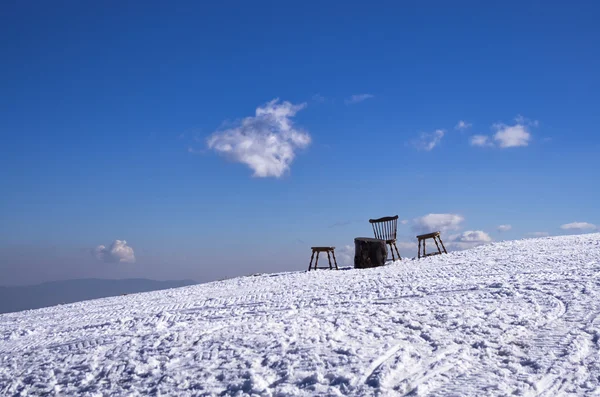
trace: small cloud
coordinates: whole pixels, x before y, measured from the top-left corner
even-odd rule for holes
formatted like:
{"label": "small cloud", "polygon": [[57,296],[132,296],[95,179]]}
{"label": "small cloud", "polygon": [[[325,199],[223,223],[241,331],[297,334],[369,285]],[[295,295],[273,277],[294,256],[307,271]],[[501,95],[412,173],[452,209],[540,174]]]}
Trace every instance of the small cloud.
{"label": "small cloud", "polygon": [[518,124],[511,126],[499,123],[492,127],[497,130],[493,137],[501,149],[504,148],[528,146],[531,136],[524,125]]}
{"label": "small cloud", "polygon": [[491,238],[487,233],[483,231],[477,230],[479,231],[466,231],[462,233],[454,235],[449,236],[449,246],[458,249],[467,249],[475,247],[481,245],[489,243],[493,240]]}
{"label": "small cloud", "polygon": [[409,221],[407,220],[402,220],[401,219],[400,224],[405,225],[409,223]]}
{"label": "small cloud", "polygon": [[291,118],[307,105],[304,103],[296,105],[286,101],[279,104],[279,99],[275,99],[257,108],[254,116],[245,118],[240,122],[226,129],[213,133],[207,140],[208,147],[234,161],[245,164],[254,171],[253,176],[258,177],[280,177],[289,170],[298,149],[306,148],[311,142],[311,136],[306,132],[294,127]]}
{"label": "small cloud", "polygon": [[535,237],[548,237],[549,235],[549,233],[547,232],[532,232],[527,234],[530,236]]}
{"label": "small cloud", "polygon": [[512,226],[510,225],[499,225],[497,228],[498,231],[500,232],[504,232],[508,231],[512,229]]}
{"label": "small cloud", "polygon": [[370,94],[356,94],[358,95],[354,95],[344,100],[347,105],[359,103],[364,101],[368,99],[374,98],[374,95]]}
{"label": "small cloud", "polygon": [[585,222],[574,222],[570,223],[561,225],[561,229],[571,231],[585,231],[587,230],[592,231],[597,229],[597,226],[593,224]]}
{"label": "small cloud", "polygon": [[92,250],[92,255],[98,259],[106,263],[134,263],[135,259],[134,252],[132,247],[128,246],[125,240],[114,240],[112,244],[108,248],[102,244],[98,246]]}
{"label": "small cloud", "polygon": [[425,233],[437,231],[443,231],[458,230],[465,218],[457,214],[429,214],[413,220],[413,230],[418,233]]}
{"label": "small cloud", "polygon": [[430,151],[440,143],[445,134],[445,130],[439,129],[432,133],[421,133],[418,140],[413,141],[413,145],[418,149],[428,151]]}
{"label": "small cloud", "polygon": [[455,127],[455,130],[463,131],[471,127],[472,125],[472,124],[462,120],[460,120]]}
{"label": "small cloud", "polygon": [[497,146],[501,148],[523,147],[528,146],[531,140],[531,134],[528,127],[537,127],[540,123],[536,120],[531,120],[519,115],[515,119],[515,124],[509,125],[502,123],[496,123],[492,125],[492,129],[496,131],[492,136],[480,135],[476,135],[472,136],[470,142],[472,146],[486,147]]}
{"label": "small cloud", "polygon": [[471,146],[487,147],[494,146],[492,142],[490,140],[488,136],[482,135],[475,135],[471,137],[470,142]]}

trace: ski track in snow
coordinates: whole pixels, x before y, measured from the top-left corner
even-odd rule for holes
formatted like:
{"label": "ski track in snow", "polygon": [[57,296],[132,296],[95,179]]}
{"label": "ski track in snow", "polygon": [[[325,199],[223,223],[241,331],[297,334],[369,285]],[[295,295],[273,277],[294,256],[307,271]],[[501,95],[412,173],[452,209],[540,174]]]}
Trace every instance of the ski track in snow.
{"label": "ski track in snow", "polygon": [[600,233],[583,235],[504,242],[420,260],[405,260],[377,269],[286,273],[251,276],[188,287],[102,299],[23,312],[0,315],[0,395],[140,395],[212,396],[217,395],[313,396],[318,395],[427,395],[444,396],[519,395],[523,396],[600,395]]}

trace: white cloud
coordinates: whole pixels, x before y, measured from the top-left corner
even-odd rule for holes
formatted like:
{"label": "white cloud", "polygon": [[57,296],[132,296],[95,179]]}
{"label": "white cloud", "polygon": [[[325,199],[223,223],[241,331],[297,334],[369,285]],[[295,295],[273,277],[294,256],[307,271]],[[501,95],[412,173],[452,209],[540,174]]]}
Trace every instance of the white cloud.
{"label": "white cloud", "polygon": [[364,101],[368,99],[374,98],[374,95],[370,94],[356,94],[344,100],[347,105],[351,104],[355,104]]}
{"label": "white cloud", "polygon": [[493,144],[490,140],[488,136],[482,135],[475,135],[471,137],[470,142],[471,146],[478,146],[482,147],[493,146]]}
{"label": "white cloud", "polygon": [[519,115],[515,119],[515,124],[509,125],[502,123],[496,123],[492,125],[492,129],[496,131],[492,136],[480,135],[475,135],[471,137],[470,142],[472,146],[486,147],[495,146],[502,148],[521,147],[528,146],[531,139],[531,134],[528,127],[537,127],[540,123],[536,120],[531,120]]}
{"label": "white cloud", "polygon": [[574,222],[570,223],[561,225],[561,229],[566,230],[582,231],[587,230],[596,230],[597,226],[593,224],[585,222]]}
{"label": "white cloud", "polygon": [[421,133],[419,139],[413,142],[414,146],[419,149],[425,150],[426,151],[430,151],[440,143],[445,134],[445,130],[439,129],[432,133]]}
{"label": "white cloud", "polygon": [[491,238],[486,232],[480,231],[466,231],[459,234],[449,236],[450,243],[448,245],[453,248],[460,249],[466,249],[489,243],[493,240]]}
{"label": "white cloud", "polygon": [[498,231],[500,232],[504,232],[508,231],[512,229],[512,226],[510,225],[499,225],[497,228]]}
{"label": "white cloud", "polygon": [[532,232],[527,234],[530,236],[535,237],[545,237],[549,236],[549,233],[547,232]]}
{"label": "white cloud", "polygon": [[208,147],[230,158],[234,161],[248,165],[254,172],[253,177],[280,177],[288,170],[295,157],[295,151],[308,146],[312,140],[308,133],[294,127],[291,118],[299,111],[304,108],[307,104],[294,105],[286,101],[279,104],[279,99],[275,99],[256,109],[255,117],[246,117],[239,123],[231,128],[213,133],[207,140]]}
{"label": "white cloud", "polygon": [[460,120],[455,127],[456,130],[464,131],[472,126],[472,124],[464,121],[462,120]]}
{"label": "white cloud", "polygon": [[493,137],[494,139],[501,148],[528,146],[529,142],[531,138],[531,134],[527,130],[526,126],[522,124],[516,124],[511,126],[499,123],[494,125],[493,128],[497,130]]}
{"label": "white cloud", "polygon": [[413,220],[413,230],[420,233],[425,233],[437,231],[442,231],[457,230],[460,228],[460,224],[464,221],[463,217],[457,214],[429,214]]}
{"label": "white cloud", "polygon": [[92,255],[98,259],[103,261],[107,263],[134,263],[135,259],[134,252],[132,247],[128,246],[125,240],[114,240],[112,244],[108,248],[102,244],[98,246],[92,250]]}
{"label": "white cloud", "polygon": [[401,219],[400,224],[404,225],[408,224],[409,221],[407,220],[402,220]]}

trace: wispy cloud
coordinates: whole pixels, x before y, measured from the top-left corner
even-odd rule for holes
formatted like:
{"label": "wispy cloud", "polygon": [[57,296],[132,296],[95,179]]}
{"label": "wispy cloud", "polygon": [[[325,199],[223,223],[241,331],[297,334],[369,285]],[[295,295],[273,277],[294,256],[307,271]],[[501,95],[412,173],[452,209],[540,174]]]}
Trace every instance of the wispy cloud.
{"label": "wispy cloud", "polygon": [[438,145],[441,141],[445,134],[445,130],[439,129],[431,133],[421,133],[418,140],[413,141],[413,145],[418,149],[428,151],[430,151]]}
{"label": "wispy cloud", "polygon": [[234,125],[230,128],[213,133],[207,140],[208,147],[236,162],[245,164],[254,171],[253,177],[280,177],[289,170],[297,150],[307,147],[311,141],[310,135],[306,132],[293,126],[292,118],[305,107],[305,103],[295,105],[287,101],[279,103],[279,99],[275,99],[256,109],[255,116],[245,118],[239,123]]}
{"label": "wispy cloud", "polygon": [[128,246],[125,240],[114,240],[112,244],[108,247],[101,245],[98,246],[92,250],[92,255],[97,259],[107,263],[135,263],[135,257],[134,252],[132,247]]}
{"label": "wispy cloud", "polygon": [[326,99],[325,97],[318,93],[312,96],[312,100],[315,102],[321,103],[325,101]]}
{"label": "wispy cloud", "polygon": [[356,94],[344,100],[347,105],[359,103],[364,101],[368,99],[374,98],[374,95],[370,94]]}
{"label": "wispy cloud", "polygon": [[414,219],[412,229],[418,233],[424,233],[438,231],[443,231],[458,230],[464,219],[461,215],[455,214],[433,214],[433,213]]}
{"label": "wispy cloud", "polygon": [[489,147],[494,146],[489,137],[484,135],[475,135],[470,138],[470,143],[472,146]]}
{"label": "wispy cloud", "polygon": [[463,131],[470,128],[473,125],[463,120],[460,120],[455,127],[455,130]]}
{"label": "wispy cloud", "polygon": [[561,225],[561,229],[569,231],[592,231],[597,229],[597,225],[585,222],[573,222],[571,223]]}
{"label": "wispy cloud", "polygon": [[329,228],[343,227],[351,224],[355,222],[353,221],[338,221],[340,222],[336,222],[330,225]]}
{"label": "wispy cloud", "polygon": [[503,224],[505,225],[500,225],[497,227],[497,231],[501,232],[505,232],[511,230],[512,228],[512,226],[507,224]]}

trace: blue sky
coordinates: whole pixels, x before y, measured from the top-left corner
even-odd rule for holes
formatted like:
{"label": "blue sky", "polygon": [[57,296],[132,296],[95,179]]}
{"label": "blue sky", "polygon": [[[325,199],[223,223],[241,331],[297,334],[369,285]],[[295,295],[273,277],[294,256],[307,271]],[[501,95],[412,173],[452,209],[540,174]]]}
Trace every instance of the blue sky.
{"label": "blue sky", "polygon": [[[232,2],[86,2],[33,3],[10,1],[1,5],[0,150],[0,285],[82,277],[145,277],[161,279],[191,278],[202,281],[257,272],[307,269],[311,245],[336,245],[347,260],[354,237],[372,235],[368,218],[397,214],[406,222],[397,229],[403,256],[416,256],[415,233],[435,227],[455,250],[490,241],[526,237],[534,233],[561,234],[594,231],[600,223],[597,201],[600,110],[600,5],[593,2],[453,2]],[[499,225],[510,225],[510,230],[498,232]]]}

